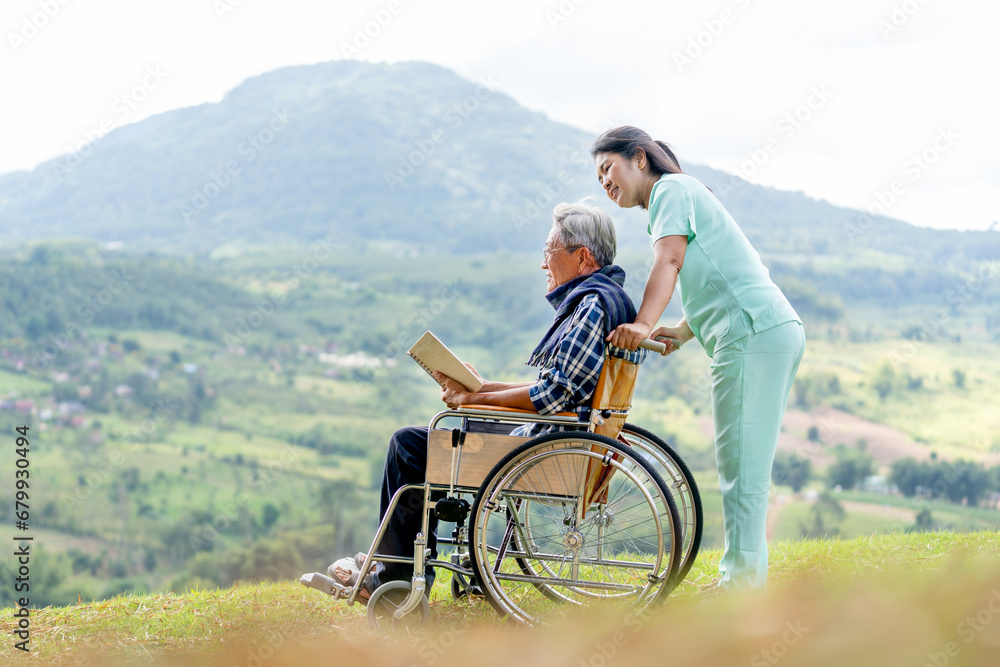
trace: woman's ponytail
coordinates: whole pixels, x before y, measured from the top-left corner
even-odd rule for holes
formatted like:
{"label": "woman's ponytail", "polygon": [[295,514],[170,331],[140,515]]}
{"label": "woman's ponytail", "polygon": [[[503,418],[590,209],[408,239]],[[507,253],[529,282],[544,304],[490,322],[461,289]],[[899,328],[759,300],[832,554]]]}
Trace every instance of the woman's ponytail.
{"label": "woman's ponytail", "polygon": [[645,132],[638,128],[631,126],[621,126],[604,132],[594,142],[591,153],[593,158],[600,153],[606,152],[621,155],[628,159],[632,159],[639,148],[643,149],[649,161],[651,171],[658,176],[665,174],[682,173],[681,167],[674,153],[666,143],[661,141],[655,141]]}
{"label": "woman's ponytail", "polygon": [[676,168],[676,172],[666,172],[669,173],[681,173],[681,168],[678,160],[670,147],[663,141],[656,140],[655,144],[661,148]]}

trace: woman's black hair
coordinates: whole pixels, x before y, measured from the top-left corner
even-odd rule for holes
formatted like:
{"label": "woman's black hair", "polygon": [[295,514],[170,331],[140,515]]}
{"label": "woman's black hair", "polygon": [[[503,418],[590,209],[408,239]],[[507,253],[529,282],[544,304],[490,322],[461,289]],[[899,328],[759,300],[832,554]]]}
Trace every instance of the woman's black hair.
{"label": "woman's black hair", "polygon": [[604,152],[622,155],[627,159],[632,159],[635,155],[637,149],[642,147],[648,159],[651,171],[658,176],[665,174],[682,173],[679,162],[671,149],[665,142],[653,140],[650,135],[638,128],[631,126],[622,126],[605,131],[595,140],[591,151],[592,157]]}

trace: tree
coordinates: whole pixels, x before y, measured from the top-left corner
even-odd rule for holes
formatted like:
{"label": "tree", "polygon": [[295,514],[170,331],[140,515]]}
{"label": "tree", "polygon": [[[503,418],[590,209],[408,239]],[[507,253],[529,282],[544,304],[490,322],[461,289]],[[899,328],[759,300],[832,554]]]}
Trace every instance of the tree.
{"label": "tree", "polygon": [[786,452],[778,452],[775,458],[772,470],[772,479],[775,484],[786,484],[792,487],[793,492],[799,492],[812,477],[811,463],[808,459]]}
{"label": "tree", "polygon": [[262,509],[262,521],[265,531],[269,530],[274,524],[280,516],[280,511],[277,506],[270,502],[266,502]]}
{"label": "tree", "polygon": [[956,389],[965,389],[966,376],[965,372],[960,369],[956,368],[953,371],[953,376]]}
{"label": "tree", "polygon": [[260,541],[253,542],[249,547],[232,551],[226,554],[221,561],[221,570],[226,585],[235,581],[255,581],[264,580],[279,581],[291,579],[298,576],[303,568],[301,556],[293,544],[282,541],[278,542],[265,539]]}
{"label": "tree", "polygon": [[844,489],[853,489],[867,477],[873,474],[874,468],[874,459],[866,453],[857,449],[852,449],[840,444],[835,449],[836,461],[827,468],[827,479],[830,487],[838,486]]}
{"label": "tree", "polygon": [[946,468],[944,476],[947,484],[944,494],[952,503],[960,503],[964,500],[968,505],[973,506],[977,505],[979,501],[990,489],[992,485],[989,474],[980,463],[960,459],[952,463],[940,464]]}
{"label": "tree", "polygon": [[907,529],[907,532],[926,532],[936,530],[936,523],[933,519],[931,511],[925,507],[916,515],[914,524]]}
{"label": "tree", "polygon": [[926,484],[926,467],[911,457],[892,462],[890,480],[905,497],[912,497],[916,495],[919,488]]}
{"label": "tree", "polygon": [[360,500],[357,484],[351,479],[339,479],[331,481],[324,482],[320,492],[320,502],[325,516],[332,521],[335,539],[334,553],[341,553],[347,543],[353,542],[353,533],[357,523],[350,518],[354,515]]}
{"label": "tree", "polygon": [[799,522],[800,533],[802,537],[813,538],[836,537],[841,532],[838,525],[846,516],[846,512],[837,500],[828,492],[823,492],[810,508],[809,521],[805,523]]}
{"label": "tree", "polygon": [[875,372],[873,378],[873,386],[881,399],[884,400],[890,395],[896,382],[896,374],[892,364],[888,361],[884,361]]}

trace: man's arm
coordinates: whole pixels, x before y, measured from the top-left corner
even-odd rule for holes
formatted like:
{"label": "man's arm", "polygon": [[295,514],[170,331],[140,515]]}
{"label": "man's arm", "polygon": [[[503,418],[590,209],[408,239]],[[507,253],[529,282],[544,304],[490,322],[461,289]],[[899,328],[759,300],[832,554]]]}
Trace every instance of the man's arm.
{"label": "man's arm", "polygon": [[[486,384],[480,392],[469,392],[460,384],[448,377],[436,372],[435,378],[444,382],[447,386],[442,389],[442,399],[451,409],[462,405],[483,405],[518,408],[530,410],[536,409],[530,397],[530,392],[533,384],[528,384],[500,389],[488,389]],[[490,383],[494,384],[505,384],[503,383]]]}
{"label": "man's arm", "polygon": [[572,409],[579,401],[588,402],[595,389],[604,358],[604,312],[599,299],[595,295],[584,299],[574,314],[569,331],[548,366],[542,370],[536,382],[494,391],[468,392],[458,383],[445,376],[436,376],[448,385],[442,391],[442,400],[451,407],[463,404],[476,404],[529,409],[548,415]]}
{"label": "man's arm", "polygon": [[495,392],[505,391],[504,390],[530,386],[532,382],[503,382],[487,380],[481,376],[476,368],[468,362],[462,362],[483,384],[479,391],[480,393]]}

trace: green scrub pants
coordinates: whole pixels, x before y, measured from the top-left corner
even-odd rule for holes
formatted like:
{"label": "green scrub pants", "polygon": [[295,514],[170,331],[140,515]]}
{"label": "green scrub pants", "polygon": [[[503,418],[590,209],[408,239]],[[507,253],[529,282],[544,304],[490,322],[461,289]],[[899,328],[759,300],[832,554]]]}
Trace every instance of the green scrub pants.
{"label": "green scrub pants", "polygon": [[768,563],[766,536],[766,519],[772,466],[786,403],[805,348],[804,328],[799,322],[790,321],[759,333],[753,333],[716,351],[711,368],[716,457],[722,494],[725,545],[720,565],[721,585],[726,588],[763,587],[766,582]]}

